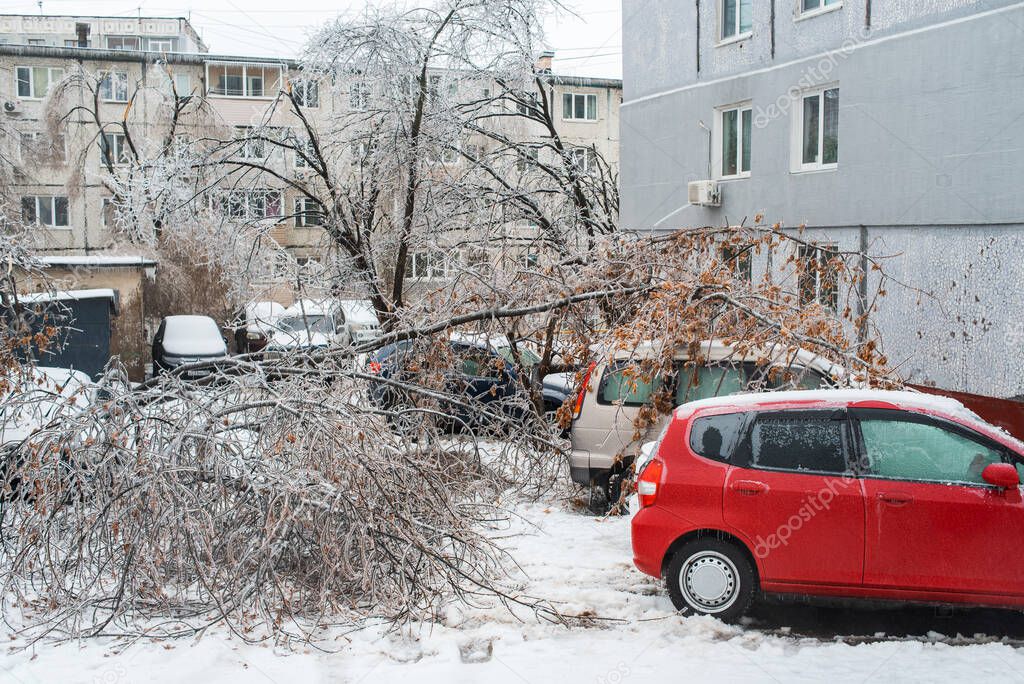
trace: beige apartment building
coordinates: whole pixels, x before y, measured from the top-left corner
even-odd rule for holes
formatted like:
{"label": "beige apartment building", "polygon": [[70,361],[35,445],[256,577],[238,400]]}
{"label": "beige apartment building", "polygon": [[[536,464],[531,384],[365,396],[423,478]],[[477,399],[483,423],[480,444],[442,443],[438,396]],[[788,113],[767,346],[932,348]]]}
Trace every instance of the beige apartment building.
{"label": "beige apartment building", "polygon": [[[196,139],[228,140],[257,124],[301,131],[300,121],[284,106],[267,115],[280,88],[300,84],[307,113],[325,120],[359,104],[346,84],[304,83],[293,60],[211,54],[187,19],[152,17],[137,18],[0,15],[0,159],[9,161],[0,180],[6,187],[0,197],[19,207],[23,217],[37,227],[36,244],[40,254],[52,259],[91,257],[60,273],[62,287],[125,287],[125,257],[140,257],[148,266],[136,269],[139,280],[152,274],[152,253],[130,246],[111,224],[109,175],[124,159],[127,140],[112,126],[99,136],[92,109],[104,123],[130,118],[136,136],[148,144],[162,136],[169,93],[203,102],[178,124],[178,131]],[[617,174],[621,81],[549,76],[559,115],[556,124],[565,142],[581,148],[596,148]],[[231,195],[230,203],[240,220],[263,222],[267,236],[284,249],[280,252],[300,264],[326,258],[330,248],[317,221],[287,184],[269,174],[265,180]],[[48,118],[46,95],[73,74],[90,74],[96,86],[95,100],[86,89],[69,89],[61,107],[72,114],[56,125],[51,104]],[[414,254],[411,277],[425,283],[444,280],[446,272],[438,255]],[[147,320],[139,286],[122,294],[121,309],[139,310],[134,319],[144,321],[140,337],[148,339],[153,322]],[[280,177],[298,177],[307,172],[297,155],[278,152],[272,163]],[[288,306],[294,294],[287,283],[267,283],[266,296]],[[550,55],[537,65],[542,70],[550,67]],[[580,165],[591,163],[581,150]]]}

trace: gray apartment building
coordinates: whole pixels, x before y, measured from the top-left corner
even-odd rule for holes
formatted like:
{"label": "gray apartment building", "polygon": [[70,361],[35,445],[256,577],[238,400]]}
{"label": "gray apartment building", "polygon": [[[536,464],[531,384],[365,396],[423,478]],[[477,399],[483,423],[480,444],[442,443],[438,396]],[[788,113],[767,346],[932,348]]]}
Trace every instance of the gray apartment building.
{"label": "gray apartment building", "polygon": [[701,225],[734,225],[759,213],[792,229],[806,224],[806,234],[823,245],[863,251],[883,259],[884,269],[894,280],[871,323],[880,331],[886,352],[905,379],[998,396],[1024,395],[1024,61],[1024,2],[985,0],[623,0],[624,102],[621,111],[622,226],[631,231],[661,231]]}

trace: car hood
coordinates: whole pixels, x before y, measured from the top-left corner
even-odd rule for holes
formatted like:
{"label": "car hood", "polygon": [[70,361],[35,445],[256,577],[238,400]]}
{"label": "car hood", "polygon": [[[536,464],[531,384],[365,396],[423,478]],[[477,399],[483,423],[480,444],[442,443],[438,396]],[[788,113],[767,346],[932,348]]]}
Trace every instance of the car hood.
{"label": "car hood", "polygon": [[551,393],[561,394],[563,399],[571,394],[574,388],[575,382],[575,373],[571,372],[549,374],[543,378],[543,388],[546,392]]}

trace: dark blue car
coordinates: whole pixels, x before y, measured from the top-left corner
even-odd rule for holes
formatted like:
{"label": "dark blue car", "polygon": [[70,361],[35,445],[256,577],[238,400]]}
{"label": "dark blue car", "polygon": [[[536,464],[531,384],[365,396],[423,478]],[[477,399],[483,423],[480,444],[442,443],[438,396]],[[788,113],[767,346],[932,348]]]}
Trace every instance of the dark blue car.
{"label": "dark blue car", "polygon": [[[450,353],[451,359],[444,359],[442,376],[433,375],[434,388],[452,398],[440,399],[434,408],[448,417],[443,422],[452,429],[487,427],[501,422],[502,417],[521,421],[530,411],[529,397],[519,377],[521,369],[509,361],[510,356],[485,346],[450,340],[448,350],[442,350],[438,357]],[[430,376],[430,363],[410,340],[383,347],[371,356],[368,364],[371,371],[383,380],[420,385]],[[388,382],[372,382],[370,390],[371,401],[381,409],[397,412],[424,404],[414,400],[413,395],[417,394]],[[556,383],[543,383],[543,396],[546,413],[557,410],[568,394],[568,390]]]}

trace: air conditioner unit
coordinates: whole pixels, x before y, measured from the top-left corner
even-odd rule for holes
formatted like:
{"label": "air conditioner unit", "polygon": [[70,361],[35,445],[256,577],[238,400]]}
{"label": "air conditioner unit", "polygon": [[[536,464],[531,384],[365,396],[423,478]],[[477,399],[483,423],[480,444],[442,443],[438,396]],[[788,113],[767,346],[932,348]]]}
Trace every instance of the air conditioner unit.
{"label": "air conditioner unit", "polygon": [[19,100],[8,100],[3,103],[3,109],[4,113],[11,115],[21,114],[22,110],[22,102]]}
{"label": "air conditioner unit", "polygon": [[713,180],[701,180],[688,183],[688,201],[692,205],[716,207],[721,206],[721,195],[719,184]]}

